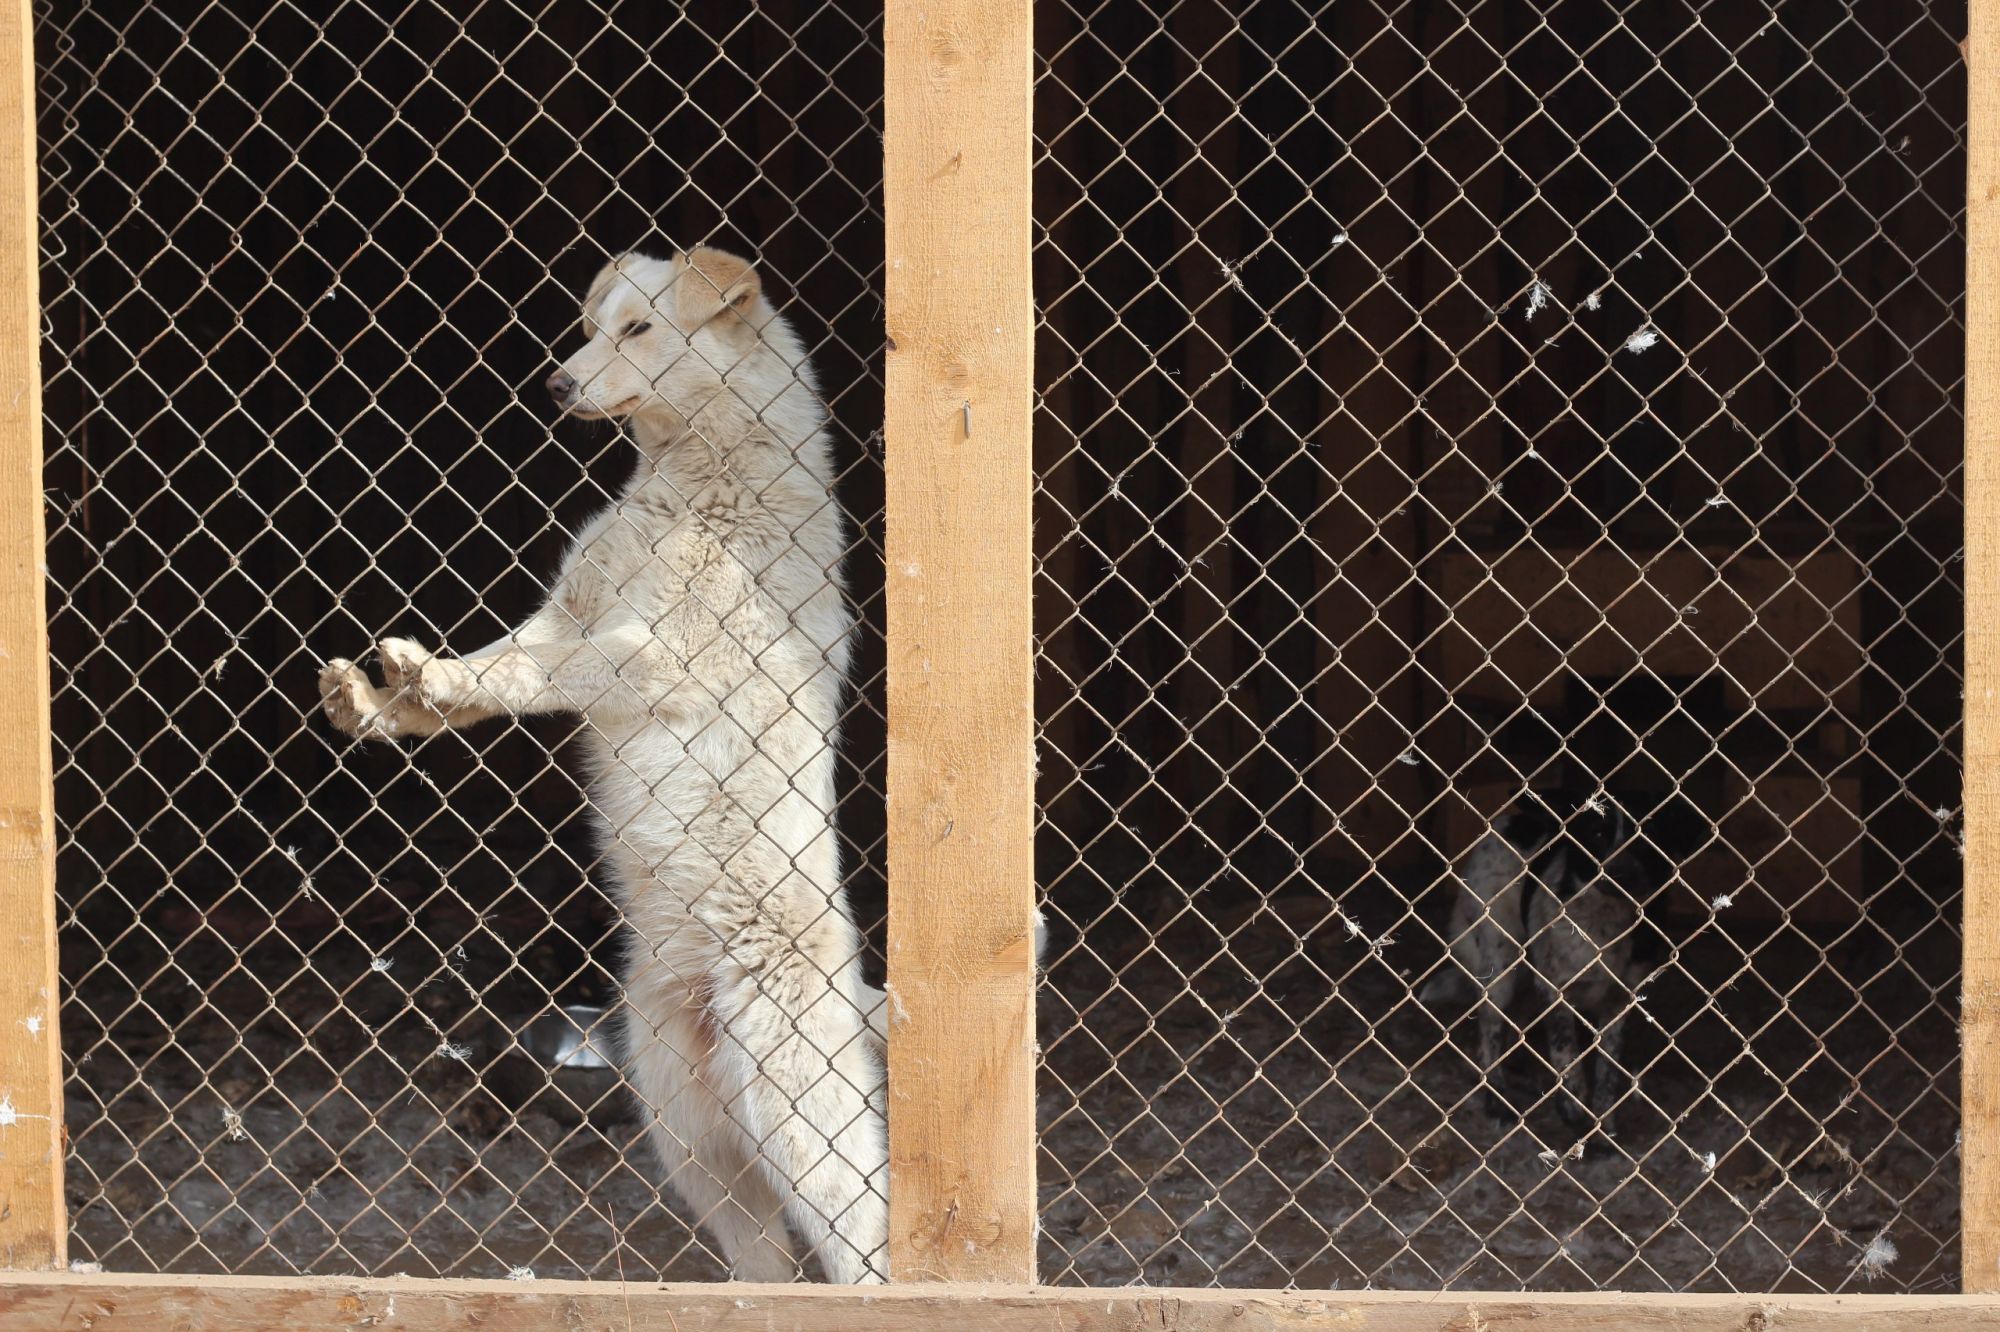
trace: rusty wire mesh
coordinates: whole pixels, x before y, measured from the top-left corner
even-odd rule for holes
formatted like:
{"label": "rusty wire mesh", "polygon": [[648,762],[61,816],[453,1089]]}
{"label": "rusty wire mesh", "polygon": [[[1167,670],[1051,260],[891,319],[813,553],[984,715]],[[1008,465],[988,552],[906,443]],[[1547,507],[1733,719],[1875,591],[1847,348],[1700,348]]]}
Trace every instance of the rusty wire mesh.
{"label": "rusty wire mesh", "polygon": [[390,632],[470,651],[532,611],[571,531],[631,474],[635,457],[617,431],[559,428],[541,381],[574,334],[578,296],[608,253],[707,242],[757,256],[774,300],[805,337],[833,416],[841,502],[861,535],[846,564],[862,627],[839,760],[843,862],[863,921],[880,916],[881,882],[880,511],[880,15],[864,6],[442,3],[91,3],[38,5],[50,593],[72,1256],[114,1268],[198,1271],[719,1277],[717,1255],[668,1196],[620,1071],[550,1066],[521,1045],[531,1023],[564,1005],[616,1009],[619,926],[566,746],[575,722],[540,717],[405,749],[348,745],[316,714],[317,664]]}
{"label": "rusty wire mesh", "polygon": [[[1037,8],[1039,861],[1053,935],[1042,1010],[1042,1277],[1052,1283],[1930,1290],[1955,1284],[1959,904],[1964,6],[1487,0],[1334,4],[1050,0]],[[1569,865],[1474,918],[1529,943],[1477,976],[1449,960],[1463,884],[1493,869],[1470,853],[1493,828]],[[1580,1017],[1586,1046],[1617,1047],[1611,1118],[1580,1117],[1559,1084],[1561,1026]],[[1481,1051],[1482,987],[1527,970],[1490,1055]],[[1610,975],[1595,999],[1566,979],[1582,960]],[[1585,959],[1559,933],[1596,911]]]}

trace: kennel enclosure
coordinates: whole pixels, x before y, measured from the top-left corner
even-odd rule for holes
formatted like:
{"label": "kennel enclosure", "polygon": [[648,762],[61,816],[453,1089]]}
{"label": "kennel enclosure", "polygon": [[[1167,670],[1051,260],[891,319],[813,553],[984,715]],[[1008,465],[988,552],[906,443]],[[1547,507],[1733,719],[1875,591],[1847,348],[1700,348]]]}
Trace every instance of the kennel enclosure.
{"label": "kennel enclosure", "polygon": [[[18,494],[1,625],[16,959],[0,1032],[4,1153],[7,1319],[115,1326],[190,1308],[271,1321],[451,1318],[919,1326],[972,1298],[996,1321],[1203,1327],[1367,1317],[1414,1327],[1517,1315],[1710,1322],[1993,1316],[1990,803],[1993,179],[1990,5],[1189,4],[614,9],[347,5],[320,19],[283,5],[10,7],[10,185],[0,211],[0,282],[17,337],[7,426]],[[1034,1291],[698,1290],[721,1266],[652,1172],[617,1074],[547,1067],[525,1035],[539,1017],[615,1008],[619,922],[596,877],[561,719],[409,750],[348,750],[310,719],[309,666],[403,626],[456,648],[492,639],[628,463],[618,436],[557,427],[533,396],[592,270],[619,247],[714,240],[753,255],[807,341],[833,421],[859,650],[839,753],[846,884],[890,986],[891,1262],[897,1281],[1047,1283]],[[1520,1013],[1503,1070],[1475,1064],[1470,1011],[1425,1002],[1467,850],[1522,801],[1583,821],[1613,800],[1643,834],[1616,1137],[1567,1127],[1535,1013]]]}

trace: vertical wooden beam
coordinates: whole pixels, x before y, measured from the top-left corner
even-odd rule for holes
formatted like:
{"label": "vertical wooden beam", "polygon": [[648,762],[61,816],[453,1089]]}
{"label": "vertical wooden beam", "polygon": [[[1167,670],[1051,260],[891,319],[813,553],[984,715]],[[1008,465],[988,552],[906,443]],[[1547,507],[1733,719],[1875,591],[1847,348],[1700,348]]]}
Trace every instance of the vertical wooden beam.
{"label": "vertical wooden beam", "polygon": [[1967,255],[1964,500],[1966,617],[1964,647],[1964,883],[1962,1015],[1962,1277],[1966,1292],[2000,1291],[2000,0],[1971,0],[1966,51],[1968,70]]}
{"label": "vertical wooden beam", "polygon": [[40,399],[37,192],[32,25],[29,0],[0,0],[0,234],[0,516],[0,793],[0,1265],[16,1269],[48,1268],[65,1261],[66,1219],[62,1190],[61,1075],[58,1043],[53,830]]}
{"label": "vertical wooden beam", "polygon": [[887,246],[886,520],[888,685],[890,1267],[893,1280],[1032,1281],[1035,1250],[1033,736],[1030,510],[1033,316],[1030,258],[1031,10],[1030,0],[891,0],[885,16],[885,195]]}

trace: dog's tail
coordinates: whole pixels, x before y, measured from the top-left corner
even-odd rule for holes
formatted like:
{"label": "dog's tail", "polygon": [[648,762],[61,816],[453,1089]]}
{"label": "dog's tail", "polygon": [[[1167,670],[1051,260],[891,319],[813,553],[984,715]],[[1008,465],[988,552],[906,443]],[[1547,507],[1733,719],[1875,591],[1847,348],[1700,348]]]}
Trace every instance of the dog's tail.
{"label": "dog's tail", "polygon": [[[890,1015],[890,1000],[885,990],[864,983],[861,987],[861,1001],[866,1013],[870,1036],[877,1045],[885,1050],[889,1037]],[[1039,973],[1046,949],[1047,931],[1043,915],[1039,909],[1035,913],[1034,938],[1035,967]]]}

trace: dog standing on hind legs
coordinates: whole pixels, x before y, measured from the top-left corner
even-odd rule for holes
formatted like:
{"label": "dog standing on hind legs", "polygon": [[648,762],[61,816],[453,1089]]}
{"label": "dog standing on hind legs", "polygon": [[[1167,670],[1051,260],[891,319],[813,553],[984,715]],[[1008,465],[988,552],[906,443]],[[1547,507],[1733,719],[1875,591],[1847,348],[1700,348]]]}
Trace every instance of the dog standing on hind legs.
{"label": "dog standing on hind legs", "polygon": [[879,1282],[886,1274],[886,1148],[881,1061],[868,1022],[881,1000],[860,980],[860,939],[839,882],[833,759],[853,627],[840,574],[848,533],[834,498],[825,417],[802,342],[770,305],[749,262],[700,247],[665,260],[630,253],[601,270],[582,305],[586,342],[547,382],[568,415],[625,421],[643,457],[634,479],[578,534],[542,607],[503,639],[465,657],[438,655],[404,638],[379,641],[380,685],[349,660],[331,660],[320,676],[322,704],[336,728],[362,739],[421,737],[498,716],[581,712],[590,800],[600,821],[605,865],[632,936],[624,967],[626,1064],[674,1189],[713,1236],[737,1279],[779,1281],[797,1276],[800,1238],[835,1283]]}

